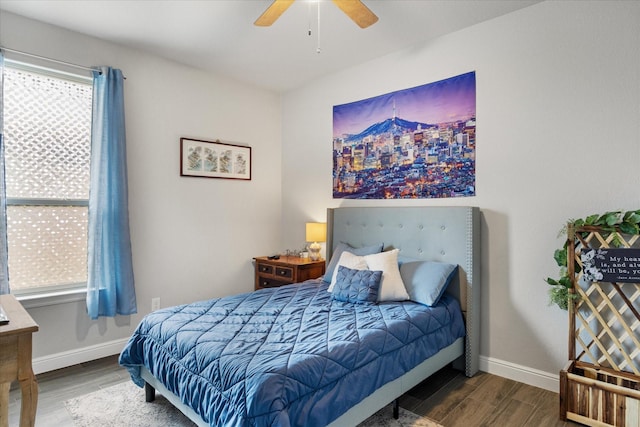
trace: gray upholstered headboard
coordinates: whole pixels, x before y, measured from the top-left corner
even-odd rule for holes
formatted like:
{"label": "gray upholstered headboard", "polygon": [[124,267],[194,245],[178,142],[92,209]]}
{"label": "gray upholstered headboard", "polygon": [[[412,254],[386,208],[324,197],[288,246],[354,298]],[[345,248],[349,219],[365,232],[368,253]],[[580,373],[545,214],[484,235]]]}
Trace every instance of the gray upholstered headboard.
{"label": "gray upholstered headboard", "polygon": [[399,256],[403,257],[459,264],[459,274],[447,290],[458,298],[465,313],[467,333],[465,348],[465,374],[470,377],[477,372],[479,363],[480,253],[480,212],[478,207],[345,207],[327,209],[327,233],[326,258],[330,259],[334,248],[341,242],[347,243],[355,247],[366,246],[382,242],[386,250],[393,248],[400,249]]}

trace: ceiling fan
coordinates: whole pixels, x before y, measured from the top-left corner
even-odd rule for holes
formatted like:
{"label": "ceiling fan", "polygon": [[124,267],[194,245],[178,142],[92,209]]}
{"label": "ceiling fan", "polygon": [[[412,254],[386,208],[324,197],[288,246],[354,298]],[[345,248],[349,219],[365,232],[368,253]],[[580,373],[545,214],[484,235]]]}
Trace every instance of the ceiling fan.
{"label": "ceiling fan", "polygon": [[[337,6],[361,28],[366,28],[378,21],[378,17],[359,0],[332,0]],[[290,7],[294,0],[274,0],[272,3],[254,23],[257,26],[270,26]]]}

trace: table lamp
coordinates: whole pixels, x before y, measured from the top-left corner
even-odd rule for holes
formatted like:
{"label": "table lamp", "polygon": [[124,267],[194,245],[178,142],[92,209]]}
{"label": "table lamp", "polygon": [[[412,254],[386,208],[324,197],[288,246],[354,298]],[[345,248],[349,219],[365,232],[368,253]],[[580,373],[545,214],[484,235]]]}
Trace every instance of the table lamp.
{"label": "table lamp", "polygon": [[319,242],[326,242],[326,223],[306,223],[306,242],[314,242],[309,245],[309,253],[311,260],[315,261],[320,259],[320,252],[321,246]]}

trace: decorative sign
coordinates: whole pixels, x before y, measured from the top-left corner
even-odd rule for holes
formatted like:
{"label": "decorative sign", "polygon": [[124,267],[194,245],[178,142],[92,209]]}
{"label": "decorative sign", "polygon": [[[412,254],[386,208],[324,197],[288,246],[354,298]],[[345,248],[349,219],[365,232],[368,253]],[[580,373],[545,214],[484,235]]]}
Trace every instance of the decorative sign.
{"label": "decorative sign", "polygon": [[583,265],[583,278],[588,281],[613,282],[621,282],[640,283],[640,249],[624,248],[608,249],[582,249],[581,258]]}

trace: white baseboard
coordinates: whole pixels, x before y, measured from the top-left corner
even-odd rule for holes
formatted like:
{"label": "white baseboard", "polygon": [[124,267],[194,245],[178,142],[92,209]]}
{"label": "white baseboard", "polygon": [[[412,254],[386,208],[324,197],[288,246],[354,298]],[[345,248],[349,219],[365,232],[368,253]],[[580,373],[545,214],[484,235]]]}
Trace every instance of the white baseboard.
{"label": "white baseboard", "polygon": [[32,362],[34,373],[37,374],[71,366],[89,361],[98,359],[120,353],[128,341],[128,337],[95,345],[81,348],[45,356],[34,358]]}
{"label": "white baseboard", "polygon": [[479,370],[510,379],[557,393],[559,392],[559,374],[554,374],[542,371],[536,369],[481,355],[479,359]]}

